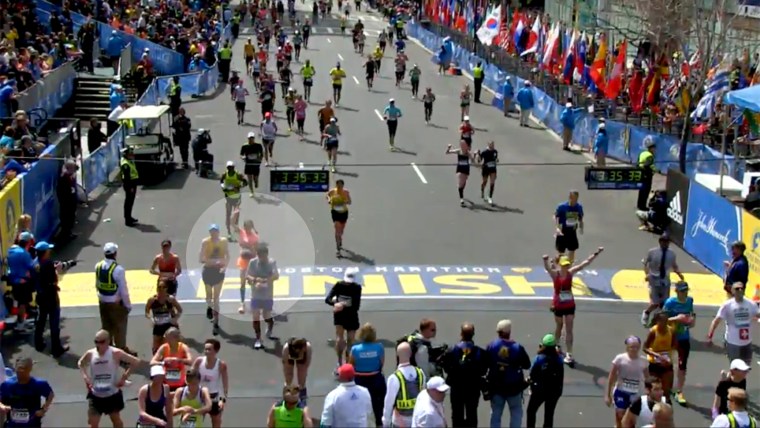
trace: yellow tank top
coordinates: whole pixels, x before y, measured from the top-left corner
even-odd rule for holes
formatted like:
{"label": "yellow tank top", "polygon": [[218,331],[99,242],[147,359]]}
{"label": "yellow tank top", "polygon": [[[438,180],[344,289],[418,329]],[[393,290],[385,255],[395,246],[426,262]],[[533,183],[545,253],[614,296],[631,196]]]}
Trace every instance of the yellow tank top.
{"label": "yellow tank top", "polygon": [[331,192],[330,200],[331,210],[338,212],[348,212],[347,195],[346,191],[340,191],[337,189],[333,189]]}
{"label": "yellow tank top", "polygon": [[[673,350],[672,344],[673,334],[672,328],[668,327],[667,329],[667,333],[660,333],[655,325],[649,330],[655,334],[655,337],[650,349],[653,352],[670,358]],[[650,363],[655,363],[657,362],[652,356],[648,356]]]}
{"label": "yellow tank top", "polygon": [[216,260],[220,260],[224,258],[227,248],[227,241],[224,237],[215,242],[208,238],[207,237],[205,247],[205,255],[207,262],[212,262]]}
{"label": "yellow tank top", "polygon": [[255,53],[255,50],[253,45],[251,44],[248,44],[244,45],[244,52],[245,56],[249,57],[253,57]]}

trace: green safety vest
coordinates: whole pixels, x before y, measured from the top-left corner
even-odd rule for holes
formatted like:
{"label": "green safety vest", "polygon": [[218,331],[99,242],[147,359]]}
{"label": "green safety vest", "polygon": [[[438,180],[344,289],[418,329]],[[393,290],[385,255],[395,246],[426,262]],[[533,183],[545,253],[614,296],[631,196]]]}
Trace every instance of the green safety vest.
{"label": "green safety vest", "polygon": [[223,180],[223,190],[225,197],[235,199],[241,198],[240,189],[242,186],[242,182],[238,173],[234,172],[232,176],[226,171]]}
{"label": "green safety vest", "polygon": [[232,56],[232,50],[229,48],[222,48],[219,52],[219,58],[222,60],[230,60]]}
{"label": "green safety vest", "polygon": [[649,168],[654,171],[655,168],[654,163],[654,155],[647,150],[646,150],[639,154],[638,165],[641,168]]}
{"label": "green safety vest", "polygon": [[288,409],[283,401],[280,405],[274,408],[274,428],[303,428],[303,409],[296,406],[292,409]]}
{"label": "green safety vest", "polygon": [[418,395],[424,388],[423,382],[424,378],[424,374],[420,368],[414,367],[417,375],[416,381],[408,381],[398,369],[394,374],[398,380],[400,385],[395,402],[395,409],[403,416],[411,416],[413,412],[416,403],[416,399]]}
{"label": "green safety vest", "polygon": [[240,20],[240,17],[237,15],[235,15],[232,19],[232,23],[235,24],[239,24]]}
{"label": "green safety vest", "polygon": [[136,166],[134,162],[131,160],[124,158],[122,158],[120,162],[120,166],[128,165],[130,172],[130,174],[129,179],[133,180],[133,181],[138,179],[139,177],[138,171]]}
{"label": "green safety vest", "polygon": [[171,97],[176,96],[180,93],[179,92],[177,92],[181,90],[181,86],[177,83],[172,82],[169,89],[169,96]]}
{"label": "green safety vest", "polygon": [[480,67],[477,66],[473,68],[473,77],[478,79],[483,78],[483,69]]}
{"label": "green safety vest", "polygon": [[396,24],[396,28],[403,28],[404,24],[405,23],[401,20],[397,20]]}
{"label": "green safety vest", "polygon": [[106,261],[104,260],[96,264],[96,271],[97,283],[96,287],[99,293],[106,296],[112,296],[117,293],[118,285],[115,281],[113,274],[117,266],[115,260],[107,269],[105,265]]}
{"label": "green safety vest", "polygon": [[756,428],[756,419],[750,416],[750,418],[749,416],[750,422],[749,426],[745,426],[739,427],[735,416],[732,412],[727,415],[728,420],[730,424],[730,428]]}

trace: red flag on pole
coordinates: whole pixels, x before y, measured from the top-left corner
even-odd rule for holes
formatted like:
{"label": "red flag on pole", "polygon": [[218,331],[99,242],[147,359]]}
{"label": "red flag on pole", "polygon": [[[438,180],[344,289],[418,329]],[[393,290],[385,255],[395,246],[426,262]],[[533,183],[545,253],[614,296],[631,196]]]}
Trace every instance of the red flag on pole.
{"label": "red flag on pole", "polygon": [[622,88],[623,76],[625,70],[627,55],[627,42],[624,40],[621,44],[618,50],[618,53],[615,64],[611,73],[605,89],[605,94],[608,99],[613,100],[618,96]]}

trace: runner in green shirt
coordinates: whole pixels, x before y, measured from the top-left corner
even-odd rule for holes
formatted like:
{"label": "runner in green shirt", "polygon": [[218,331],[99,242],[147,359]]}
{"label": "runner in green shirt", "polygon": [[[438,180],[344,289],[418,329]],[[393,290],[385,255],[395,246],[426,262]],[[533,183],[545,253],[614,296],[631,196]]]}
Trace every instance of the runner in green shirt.
{"label": "runner in green shirt", "polygon": [[421,71],[416,63],[412,68],[409,73],[411,79],[411,83],[412,99],[416,99],[418,95],[420,79]]}

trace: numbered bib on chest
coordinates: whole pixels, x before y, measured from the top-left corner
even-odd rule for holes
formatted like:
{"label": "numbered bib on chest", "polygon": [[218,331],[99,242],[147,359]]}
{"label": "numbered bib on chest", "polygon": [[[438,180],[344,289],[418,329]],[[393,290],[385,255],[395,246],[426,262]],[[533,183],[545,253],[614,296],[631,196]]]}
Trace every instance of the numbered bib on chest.
{"label": "numbered bib on chest", "polygon": [[171,315],[169,314],[156,314],[158,315],[154,315],[154,323],[157,324],[161,325],[170,323],[171,319]]}
{"label": "numbered bib on chest", "polygon": [[107,392],[111,390],[113,386],[113,378],[111,374],[104,374],[100,375],[96,375],[93,382],[93,386],[94,392],[99,393],[103,393]]}
{"label": "numbered bib on chest", "polygon": [[166,379],[169,381],[179,381],[181,378],[181,371],[178,369],[171,369],[166,371]]}
{"label": "numbered bib on chest", "polygon": [[196,417],[194,416],[185,421],[181,421],[179,427],[182,428],[195,428],[196,424]]}
{"label": "numbered bib on chest", "polygon": [[623,379],[622,381],[621,388],[623,391],[631,393],[638,393],[639,391],[639,380],[629,379]]}
{"label": "numbered bib on chest", "polygon": [[141,423],[138,422],[138,423],[136,428],[156,428],[156,425],[145,424]]}
{"label": "numbered bib on chest", "polygon": [[12,422],[17,423],[29,423],[31,415],[29,411],[24,409],[12,409],[10,413],[10,418]]}
{"label": "numbered bib on chest", "polygon": [[559,296],[559,300],[562,302],[569,302],[574,301],[574,297],[572,292],[570,291],[560,291]]}
{"label": "numbered bib on chest", "polygon": [[465,159],[464,160],[460,160],[458,161],[458,165],[463,166],[467,166],[469,165],[469,161]]}
{"label": "numbered bib on chest", "polygon": [[573,227],[577,224],[577,220],[574,218],[572,218],[568,217],[565,223],[567,227]]}

